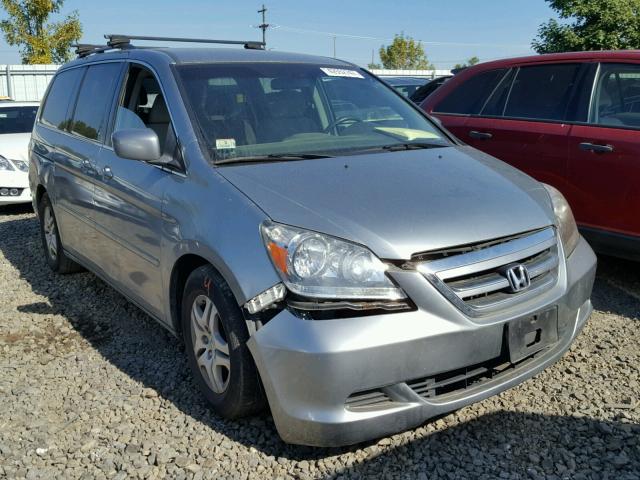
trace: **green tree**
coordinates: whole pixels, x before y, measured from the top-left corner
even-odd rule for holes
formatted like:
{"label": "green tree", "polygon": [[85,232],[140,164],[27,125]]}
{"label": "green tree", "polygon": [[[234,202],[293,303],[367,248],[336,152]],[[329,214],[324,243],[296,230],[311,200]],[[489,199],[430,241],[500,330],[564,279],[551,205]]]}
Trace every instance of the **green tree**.
{"label": "green tree", "polygon": [[82,34],[82,29],[77,12],[73,12],[59,21],[49,22],[50,15],[59,13],[65,0],[0,0],[8,17],[0,21],[0,27],[8,44],[14,46],[19,45],[23,64],[50,63],[62,63],[67,61],[71,58],[70,45],[79,40]]}
{"label": "green tree", "polygon": [[550,53],[568,51],[599,50],[608,49],[635,49],[640,48],[640,0],[546,0],[558,15],[561,21],[551,19],[539,27],[538,35],[532,42],[532,48],[539,53]]}
{"label": "green tree", "polygon": [[434,67],[428,61],[421,43],[416,41],[410,37],[405,37],[403,33],[395,36],[391,45],[387,46],[382,46],[379,51],[380,59],[385,69],[433,69]]}
{"label": "green tree", "polygon": [[461,63],[457,64],[453,67],[453,69],[457,69],[464,68],[478,64],[481,60],[476,56],[472,56],[465,63],[459,64]]}
{"label": "green tree", "polygon": [[379,64],[375,63],[369,63],[367,66],[368,69],[371,70],[375,70],[380,69],[383,67]]}

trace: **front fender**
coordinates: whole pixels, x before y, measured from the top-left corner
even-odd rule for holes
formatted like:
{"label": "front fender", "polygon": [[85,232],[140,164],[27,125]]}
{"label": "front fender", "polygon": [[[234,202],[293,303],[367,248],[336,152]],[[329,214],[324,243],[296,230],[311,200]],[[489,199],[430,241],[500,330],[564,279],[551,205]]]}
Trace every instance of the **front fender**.
{"label": "front fender", "polygon": [[[170,292],[171,279],[175,264],[185,255],[198,255],[217,269],[229,285],[238,304],[242,305],[247,301],[280,281],[278,276],[269,259],[260,234],[260,224],[268,218],[265,213],[210,166],[205,164],[200,167],[193,161],[188,180],[175,175],[166,191],[163,202],[162,265],[163,285],[166,292]],[[167,295],[165,301],[165,310],[170,316],[172,299]]]}

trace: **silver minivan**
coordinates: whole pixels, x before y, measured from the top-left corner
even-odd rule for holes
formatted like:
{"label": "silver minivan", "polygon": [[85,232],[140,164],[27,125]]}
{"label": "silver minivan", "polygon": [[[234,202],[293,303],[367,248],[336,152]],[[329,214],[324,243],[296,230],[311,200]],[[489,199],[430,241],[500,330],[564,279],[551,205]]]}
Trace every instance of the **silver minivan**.
{"label": "silver minivan", "polygon": [[265,51],[257,43],[241,48],[135,48],[128,36],[110,36],[108,47],[80,46],[78,59],[62,67],[53,80],[37,117],[30,148],[30,184],[48,265],[60,274],[88,268],[183,340],[197,384],[216,412],[227,419],[248,415],[269,407],[280,435],[286,442],[320,446],[346,445],[415,427],[429,418],[486,398],[524,381],[562,357],[593,311],[590,300],[596,265],[594,253],[578,233],[569,205],[558,191],[485,154],[463,144],[391,88],[358,66],[335,59]]}

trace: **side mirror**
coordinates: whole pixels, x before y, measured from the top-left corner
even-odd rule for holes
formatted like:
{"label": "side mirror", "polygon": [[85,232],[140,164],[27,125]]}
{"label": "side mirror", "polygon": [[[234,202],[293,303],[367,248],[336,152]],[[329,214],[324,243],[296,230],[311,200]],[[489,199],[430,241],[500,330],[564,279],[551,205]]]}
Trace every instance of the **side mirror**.
{"label": "side mirror", "polygon": [[117,156],[122,158],[149,162],[153,162],[159,160],[162,154],[158,135],[151,129],[148,128],[144,129],[128,129],[116,131],[112,135],[112,141],[114,150]]}

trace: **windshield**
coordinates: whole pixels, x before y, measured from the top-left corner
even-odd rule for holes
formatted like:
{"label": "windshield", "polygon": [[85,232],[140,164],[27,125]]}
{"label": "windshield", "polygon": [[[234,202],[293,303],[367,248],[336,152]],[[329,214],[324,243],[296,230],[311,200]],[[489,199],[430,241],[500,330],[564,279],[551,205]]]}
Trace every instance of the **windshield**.
{"label": "windshield", "polygon": [[32,131],[38,108],[37,106],[17,106],[5,107],[3,105],[0,109],[0,134],[27,133]]}
{"label": "windshield", "polygon": [[397,146],[420,146],[424,148],[451,145],[442,133],[417,111],[399,97],[388,87],[365,72],[355,67],[340,69],[311,64],[264,63],[203,64],[184,65],[177,68],[200,130],[215,162],[226,162],[271,158],[349,155],[387,149]]}

